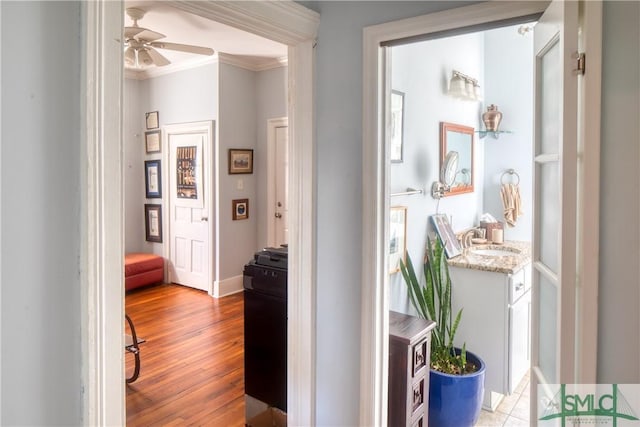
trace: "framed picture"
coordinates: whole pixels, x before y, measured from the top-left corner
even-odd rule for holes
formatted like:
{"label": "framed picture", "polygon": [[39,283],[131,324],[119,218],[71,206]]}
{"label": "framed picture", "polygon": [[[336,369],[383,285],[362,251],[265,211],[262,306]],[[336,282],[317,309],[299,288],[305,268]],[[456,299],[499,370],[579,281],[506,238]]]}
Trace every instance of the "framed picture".
{"label": "framed picture", "polygon": [[162,236],[162,213],[160,204],[145,204],[145,221],[146,241],[160,243],[163,241]]}
{"label": "framed picture", "polygon": [[159,115],[158,111],[154,111],[152,112],[148,112],[145,114],[146,124],[146,129],[155,129],[159,128]]}
{"label": "framed picture", "polygon": [[146,198],[162,198],[161,177],[161,160],[150,160],[145,162],[145,178]]}
{"label": "framed picture", "polygon": [[400,259],[404,262],[406,261],[406,231],[407,207],[402,206],[390,207],[390,214],[389,229],[390,233],[389,250],[389,275],[400,271]]}
{"label": "framed picture", "polygon": [[404,93],[396,90],[392,90],[391,97],[391,111],[390,150],[390,159],[392,163],[401,163],[403,160],[403,132],[404,116],[403,112],[404,108]]}
{"label": "framed picture", "polygon": [[172,152],[170,157],[173,169],[170,174],[172,197],[175,197],[175,205],[178,206],[194,208],[201,208],[204,206],[203,167],[203,147],[201,138],[193,140],[185,141],[185,145],[171,145]]}
{"label": "framed picture", "polygon": [[444,247],[447,258],[451,258],[461,254],[461,247],[459,242],[454,233],[446,215],[442,214],[438,214],[436,215],[432,215],[431,218],[437,234]]}
{"label": "framed picture", "polygon": [[149,131],[145,132],[145,148],[147,154],[156,153],[161,153],[161,130],[155,130],[153,131]]}
{"label": "framed picture", "polygon": [[241,220],[249,218],[249,203],[248,199],[236,199],[232,201],[232,220]]}
{"label": "framed picture", "polygon": [[253,174],[253,149],[229,149],[229,159],[228,174]]}

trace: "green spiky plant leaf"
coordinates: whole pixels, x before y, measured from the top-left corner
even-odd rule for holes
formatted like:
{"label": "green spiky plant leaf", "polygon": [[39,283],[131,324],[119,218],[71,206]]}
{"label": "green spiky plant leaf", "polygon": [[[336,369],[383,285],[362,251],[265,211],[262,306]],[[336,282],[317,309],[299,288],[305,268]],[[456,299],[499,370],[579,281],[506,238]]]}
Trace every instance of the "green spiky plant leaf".
{"label": "green spiky plant leaf", "polygon": [[454,315],[452,310],[451,291],[452,287],[444,247],[438,238],[434,243],[427,237],[427,251],[424,266],[424,285],[419,281],[410,257],[407,252],[407,262],[400,261],[400,268],[404,279],[407,285],[410,301],[420,317],[437,322],[432,332],[431,355],[431,368],[449,374],[462,374],[476,371],[476,367],[467,363],[465,344],[458,355],[454,350],[454,339],[462,314],[462,308]]}

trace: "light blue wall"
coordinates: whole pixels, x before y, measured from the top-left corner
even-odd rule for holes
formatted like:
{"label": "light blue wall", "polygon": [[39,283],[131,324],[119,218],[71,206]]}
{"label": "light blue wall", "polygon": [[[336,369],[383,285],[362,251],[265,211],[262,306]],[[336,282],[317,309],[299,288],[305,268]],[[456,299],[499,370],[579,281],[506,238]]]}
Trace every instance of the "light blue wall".
{"label": "light blue wall", "polygon": [[145,240],[145,229],[144,210],[143,206],[145,202],[144,171],[144,161],[154,158],[160,158],[160,155],[146,155],[144,133],[145,129],[144,110],[141,106],[141,81],[132,79],[125,79],[123,91],[124,97],[123,125],[124,171],[124,197],[125,253],[144,252]]}
{"label": "light blue wall", "polygon": [[[500,129],[514,132],[510,134],[500,134],[498,140],[489,135],[484,138],[484,195],[483,202],[484,210],[504,222],[503,205],[500,196],[501,175],[508,169],[514,169],[519,176],[523,215],[519,218],[513,228],[505,224],[504,237],[508,240],[531,241],[532,223],[532,205],[533,105],[533,33],[518,34],[517,25],[485,32],[485,68],[484,105],[496,104],[503,115]],[[503,182],[514,182],[518,179],[511,180],[508,174]]]}
{"label": "light blue wall", "polygon": [[82,420],[80,316],[81,299],[80,265],[81,211],[84,205],[80,195],[81,157],[81,105],[84,95],[81,80],[81,2],[4,2],[0,4],[1,16],[1,136],[2,140],[1,179],[1,332],[1,424],[10,426],[80,425]]}
{"label": "light blue wall", "polygon": [[597,379],[599,383],[640,383],[640,266],[640,204],[639,200],[640,174],[638,164],[640,156],[640,51],[638,43],[640,39],[640,2],[608,2],[604,3],[602,93],[600,240],[600,257],[598,351],[598,372]]}
{"label": "light blue wall", "polygon": [[[425,252],[427,232],[432,230],[428,216],[435,214],[438,207],[438,201],[432,198],[430,192],[431,184],[439,179],[440,159],[440,122],[449,122],[477,129],[481,106],[479,102],[456,99],[446,94],[453,69],[477,78],[482,87],[484,79],[484,38],[482,32],[463,35],[392,47],[391,60],[392,88],[405,93],[404,124],[404,158],[402,163],[392,163],[390,167],[390,193],[403,192],[409,187],[427,190],[425,195],[391,197],[391,206],[407,206],[407,250],[415,265],[419,266]],[[475,188],[473,192],[445,197],[440,200],[439,211],[452,218],[454,231],[460,231],[475,226],[482,211],[484,144],[474,134],[474,182]],[[404,280],[399,272],[389,276],[390,309],[397,311],[415,313],[410,306]]]}

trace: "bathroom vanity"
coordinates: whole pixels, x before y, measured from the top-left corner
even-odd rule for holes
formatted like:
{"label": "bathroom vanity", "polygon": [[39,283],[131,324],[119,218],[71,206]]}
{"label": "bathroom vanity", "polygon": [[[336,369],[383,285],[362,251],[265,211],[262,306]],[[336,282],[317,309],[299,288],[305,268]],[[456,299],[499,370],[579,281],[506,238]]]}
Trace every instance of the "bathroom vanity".
{"label": "bathroom vanity", "polygon": [[508,241],[503,245],[485,245],[465,249],[462,255],[448,260],[452,285],[453,312],[463,309],[462,317],[456,334],[455,345],[459,347],[466,342],[466,348],[481,357],[486,363],[484,408],[494,411],[504,396],[512,393],[527,372],[530,366],[531,276],[530,243]]}

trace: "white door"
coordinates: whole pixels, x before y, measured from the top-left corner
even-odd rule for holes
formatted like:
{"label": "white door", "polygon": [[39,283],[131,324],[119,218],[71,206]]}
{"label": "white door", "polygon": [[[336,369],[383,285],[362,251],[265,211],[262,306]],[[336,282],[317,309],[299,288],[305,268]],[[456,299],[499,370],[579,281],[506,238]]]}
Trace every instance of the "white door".
{"label": "white door", "polygon": [[169,190],[168,210],[169,226],[168,256],[169,262],[169,278],[171,282],[211,292],[212,238],[212,221],[209,217],[211,202],[211,176],[212,126],[211,122],[201,122],[167,126],[163,128],[164,137],[166,141],[164,145],[168,152]]}
{"label": "white door", "polygon": [[268,233],[269,237],[268,242],[269,246],[277,247],[288,243],[288,127],[287,118],[281,119],[273,119],[268,121],[268,135],[269,165],[268,170],[269,180],[268,201],[270,208],[268,213],[269,221]]}
{"label": "white door", "polygon": [[553,0],[534,29],[535,74],[535,93],[534,188],[533,272],[532,289],[532,335],[531,420],[539,420],[538,408],[545,411],[555,394],[549,384],[575,383],[574,367],[576,352],[575,334],[576,330],[575,314],[576,288],[577,154],[578,124],[578,77],[573,71],[576,66],[574,55],[578,50],[578,2],[566,2]]}

